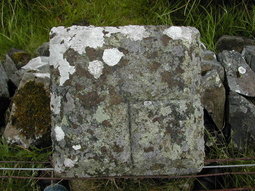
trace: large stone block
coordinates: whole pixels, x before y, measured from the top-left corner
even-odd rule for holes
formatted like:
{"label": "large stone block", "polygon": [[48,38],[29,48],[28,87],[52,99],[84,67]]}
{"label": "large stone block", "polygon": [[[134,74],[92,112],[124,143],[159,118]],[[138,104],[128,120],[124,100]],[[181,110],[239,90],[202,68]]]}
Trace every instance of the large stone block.
{"label": "large stone block", "polygon": [[200,100],[201,89],[200,82],[201,78],[200,57],[201,49],[198,29],[190,27],[146,26],[100,27],[73,26],[68,28],[61,27],[53,28],[50,33],[51,96],[53,153],[53,160],[55,172],[61,177],[91,177],[155,175],[185,174],[199,172],[203,166],[204,157],[203,120],[203,113]]}

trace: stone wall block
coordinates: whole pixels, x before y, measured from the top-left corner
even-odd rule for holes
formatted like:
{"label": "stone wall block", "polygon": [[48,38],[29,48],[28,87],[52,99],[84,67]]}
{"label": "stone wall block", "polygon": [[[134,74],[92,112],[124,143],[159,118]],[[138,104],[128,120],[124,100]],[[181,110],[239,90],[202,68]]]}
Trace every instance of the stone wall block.
{"label": "stone wall block", "polygon": [[254,142],[255,140],[255,130],[254,126],[255,122],[255,108],[254,104],[242,96],[237,93],[233,92],[235,91],[230,91],[229,96],[229,122],[231,126],[232,134],[232,139],[236,144],[239,148],[254,148],[255,146]]}
{"label": "stone wall block", "polygon": [[240,53],[241,53],[244,47],[250,45],[255,45],[255,41],[254,39],[244,38],[246,37],[234,36],[228,35],[224,35],[220,37],[216,43],[216,49],[217,53],[221,52],[225,50],[234,50]]}
{"label": "stone wall block", "polygon": [[61,177],[97,177],[124,176],[185,174],[194,173],[200,171],[203,165],[204,156],[203,123],[203,115],[200,98],[201,92],[201,68],[200,63],[201,47],[198,30],[192,27],[144,26],[137,26],[131,25],[118,27],[72,26],[68,28],[60,27],[52,28],[50,35],[51,97],[52,123],[53,159],[55,172]]}
{"label": "stone wall block", "polygon": [[15,64],[9,56],[10,55],[6,55],[5,59],[5,63],[4,61],[3,66],[6,72],[7,76],[12,82],[16,87],[18,87],[23,75],[17,68]]}
{"label": "stone wall block", "polygon": [[243,49],[242,54],[242,55],[245,59],[248,65],[249,65],[253,72],[255,72],[255,46],[247,46]]}
{"label": "stone wall block", "polygon": [[255,97],[255,74],[251,69],[247,63],[245,61],[241,54],[235,51],[224,51],[218,55],[220,61],[224,68],[226,72],[226,74],[228,85],[231,91],[234,91],[245,96]]}
{"label": "stone wall block", "polygon": [[50,83],[50,78],[48,57],[38,57],[33,59],[26,65],[21,68],[21,69],[24,74],[20,83],[17,91],[14,96],[10,115],[4,132],[4,136],[9,143],[15,143],[20,144],[27,148],[33,144],[34,145],[47,146],[51,145],[50,134],[50,125],[51,127],[50,118],[51,114],[50,109],[50,91],[49,87]]}
{"label": "stone wall block", "polygon": [[222,82],[223,83],[224,83],[225,77],[225,72],[223,67],[217,59],[215,53],[209,50],[205,50],[202,52],[201,61],[201,73],[203,77],[207,72],[208,72],[212,70],[218,71],[217,72]]}
{"label": "stone wall block", "polygon": [[203,76],[202,77],[202,86],[204,90],[202,94],[202,103],[204,107],[208,112],[208,113],[212,118],[214,122],[220,131],[224,127],[225,111],[225,105],[226,95],[225,88],[216,70],[212,70],[208,72]]}

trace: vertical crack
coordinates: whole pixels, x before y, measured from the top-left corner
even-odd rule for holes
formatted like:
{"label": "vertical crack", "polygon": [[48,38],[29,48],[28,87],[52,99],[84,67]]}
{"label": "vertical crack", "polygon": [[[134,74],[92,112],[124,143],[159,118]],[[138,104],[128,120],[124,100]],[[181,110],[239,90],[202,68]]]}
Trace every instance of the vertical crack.
{"label": "vertical crack", "polygon": [[133,152],[133,148],[132,133],[131,118],[131,112],[130,101],[127,101],[128,105],[128,123],[129,133],[129,137],[130,153],[130,157],[133,168],[134,167]]}

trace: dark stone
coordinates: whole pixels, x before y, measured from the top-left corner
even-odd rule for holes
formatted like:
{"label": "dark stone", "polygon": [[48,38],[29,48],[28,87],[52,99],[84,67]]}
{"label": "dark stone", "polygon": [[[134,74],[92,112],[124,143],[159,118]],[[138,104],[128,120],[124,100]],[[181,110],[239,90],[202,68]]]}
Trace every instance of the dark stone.
{"label": "dark stone", "polygon": [[18,70],[16,66],[12,60],[9,56],[10,55],[6,55],[5,62],[4,61],[3,66],[6,72],[7,76],[9,79],[10,81],[11,79],[12,83],[14,83],[16,87],[18,87],[21,80],[23,74],[20,72]]}
{"label": "dark stone", "polygon": [[255,72],[255,46],[247,46],[243,49],[242,53],[242,57],[243,55],[245,59],[248,65],[249,65],[253,72]]}
{"label": "dark stone", "polygon": [[224,35],[220,37],[216,43],[216,52],[218,53],[223,51],[224,50],[234,50],[240,53],[241,53],[244,47],[248,45],[255,45],[255,40],[246,38],[244,37],[232,36],[226,35]]}
{"label": "dark stone", "polygon": [[228,85],[231,91],[234,91],[241,94],[246,96],[255,97],[255,75],[254,73],[249,66],[245,61],[241,54],[235,51],[228,51],[226,50],[224,51],[218,55],[220,62],[224,68],[226,72],[226,76]]}
{"label": "dark stone", "polygon": [[255,120],[255,107],[253,103],[252,103],[244,97],[232,91],[230,91],[229,96],[229,122],[231,126],[232,134],[232,138],[239,148],[255,148],[255,126],[254,128]]}
{"label": "dark stone", "polygon": [[224,86],[216,70],[212,70],[208,72],[203,76],[202,77],[202,86],[204,90],[202,94],[202,103],[204,107],[208,112],[217,126],[220,131],[224,126],[225,110],[225,104],[226,94]]}
{"label": "dark stone", "polygon": [[203,77],[207,72],[208,72],[212,70],[218,71],[217,72],[222,82],[223,83],[225,79],[225,73],[224,69],[220,63],[217,60],[216,56],[214,52],[208,50],[204,50],[202,53],[201,62],[201,73]]}
{"label": "dark stone", "polygon": [[32,57],[32,55],[26,51],[14,48],[10,48],[12,49],[8,52],[8,54],[15,64],[18,70],[19,68],[20,70],[20,68],[28,63]]}
{"label": "dark stone", "polygon": [[50,53],[49,50],[49,42],[47,42],[45,43],[36,50],[36,54],[39,56],[47,56],[48,57]]}

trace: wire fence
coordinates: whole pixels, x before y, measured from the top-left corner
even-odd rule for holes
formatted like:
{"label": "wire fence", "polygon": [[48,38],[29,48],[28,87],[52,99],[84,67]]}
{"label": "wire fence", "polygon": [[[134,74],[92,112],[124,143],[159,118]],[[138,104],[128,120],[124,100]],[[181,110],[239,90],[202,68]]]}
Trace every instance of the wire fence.
{"label": "wire fence", "polygon": [[[50,161],[0,161],[0,171],[3,170],[9,170],[16,171],[14,170],[23,171],[44,171],[48,172],[53,176],[49,177],[45,177],[41,176],[36,177],[20,176],[0,176],[1,179],[7,178],[18,179],[27,179],[48,180],[52,180],[50,181],[59,180],[80,180],[103,179],[135,179],[139,178],[143,179],[147,178],[168,179],[191,178],[211,177],[214,176],[239,175],[255,175],[255,172],[243,172],[239,171],[231,172],[213,173],[209,174],[184,175],[179,175],[173,176],[175,175],[165,176],[118,176],[112,177],[114,176],[108,177],[83,177],[79,178],[75,177],[54,177],[54,168],[13,168],[1,167],[1,164],[16,164],[20,163],[27,164],[47,164],[52,166],[52,162]],[[238,158],[216,159],[209,159],[204,161],[205,164],[209,164],[213,163],[220,164],[229,162],[255,160],[255,157],[251,158]],[[255,165],[255,164],[238,164],[234,165],[214,165],[204,166],[203,169],[216,168],[235,168],[250,167],[254,167]],[[220,189],[219,190],[219,191],[238,190],[255,190],[255,187],[247,187],[243,188]],[[216,191],[218,190],[213,190]]]}

